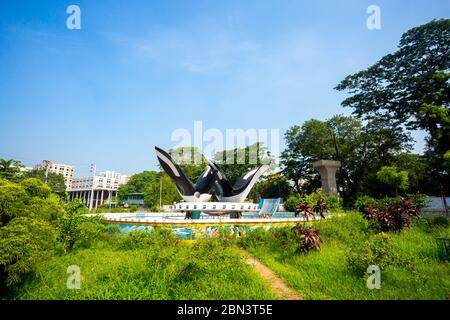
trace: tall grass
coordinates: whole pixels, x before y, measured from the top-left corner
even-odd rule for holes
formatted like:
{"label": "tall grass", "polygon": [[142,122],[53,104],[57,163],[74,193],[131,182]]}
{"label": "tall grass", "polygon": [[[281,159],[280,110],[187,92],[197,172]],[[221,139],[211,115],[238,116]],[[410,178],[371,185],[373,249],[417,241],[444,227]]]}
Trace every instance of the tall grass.
{"label": "tall grass", "polygon": [[[159,235],[159,239],[155,240],[155,236],[146,236],[141,234],[123,238],[115,237],[108,242],[99,242],[93,247],[85,249],[81,248],[68,255],[55,256],[38,267],[32,280],[21,287],[16,297],[22,299],[273,299],[274,296],[269,287],[249,266],[243,263],[235,247],[231,246],[222,246],[216,241],[200,241],[194,244],[168,241]],[[81,270],[81,289],[67,289],[66,284],[68,276],[66,270],[69,265],[78,265]]]}
{"label": "tall grass", "polygon": [[400,232],[387,235],[391,252],[401,263],[393,262],[381,272],[381,290],[369,290],[366,285],[367,276],[364,272],[356,272],[350,268],[346,257],[350,251],[363,247],[368,241],[372,241],[376,236],[369,228],[366,220],[357,213],[351,213],[318,223],[314,226],[319,230],[322,241],[321,252],[311,252],[307,254],[296,254],[286,245],[286,241],[280,242],[274,234],[281,231],[270,230],[265,238],[260,231],[256,230],[247,234],[247,239],[243,239],[243,245],[251,252],[265,263],[297,290],[307,299],[446,299],[450,290],[450,269],[448,263],[442,262],[437,259],[435,238],[441,236],[448,235],[450,231],[448,227],[425,228],[423,223],[418,221],[411,227]]}

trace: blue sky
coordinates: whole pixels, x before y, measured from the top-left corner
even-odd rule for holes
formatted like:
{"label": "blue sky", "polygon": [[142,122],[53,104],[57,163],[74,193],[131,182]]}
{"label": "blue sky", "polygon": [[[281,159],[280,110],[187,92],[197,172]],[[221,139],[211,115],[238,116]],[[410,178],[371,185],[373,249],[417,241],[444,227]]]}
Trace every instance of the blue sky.
{"label": "blue sky", "polygon": [[[339,106],[346,94],[332,90],[334,86],[347,75],[368,67],[388,52],[394,51],[402,32],[436,18],[449,18],[450,1],[360,1],[182,1],[106,1],[17,1],[1,0],[0,6],[0,157],[18,159],[31,166],[45,159],[77,165],[77,175],[88,173],[89,163],[96,163],[99,170],[116,170],[123,173],[133,173],[156,168],[153,146],[172,147],[171,134],[177,127],[192,130],[194,121],[201,120],[205,129],[250,128],[279,129],[281,135],[291,126],[312,118],[325,119],[339,113],[350,114],[352,110]],[[382,30],[367,30],[366,25],[366,7],[376,3],[381,9]],[[66,8],[73,3],[81,8],[81,30],[69,30],[66,26]],[[416,133],[416,152],[423,148],[423,133]]]}

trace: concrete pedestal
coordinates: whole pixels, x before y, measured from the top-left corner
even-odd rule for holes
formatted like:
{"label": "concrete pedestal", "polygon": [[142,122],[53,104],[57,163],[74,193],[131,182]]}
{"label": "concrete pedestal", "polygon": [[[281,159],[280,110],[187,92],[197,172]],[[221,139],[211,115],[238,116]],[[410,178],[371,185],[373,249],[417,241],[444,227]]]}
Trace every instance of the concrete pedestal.
{"label": "concrete pedestal", "polygon": [[328,160],[319,160],[313,163],[313,167],[320,173],[323,192],[328,195],[333,195],[337,197],[338,193],[336,181],[336,171],[341,165],[340,161]]}

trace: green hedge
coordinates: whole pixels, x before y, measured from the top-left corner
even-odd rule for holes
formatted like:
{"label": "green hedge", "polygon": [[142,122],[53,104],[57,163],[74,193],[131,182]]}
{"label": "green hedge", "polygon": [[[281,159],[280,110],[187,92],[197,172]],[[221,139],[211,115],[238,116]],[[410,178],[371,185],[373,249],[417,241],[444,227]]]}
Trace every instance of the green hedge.
{"label": "green hedge", "polygon": [[287,211],[291,212],[295,211],[295,208],[301,203],[306,202],[311,208],[315,206],[319,198],[325,199],[327,205],[330,210],[336,210],[342,208],[342,201],[339,197],[335,196],[331,196],[325,195],[321,190],[315,192],[308,195],[304,195],[300,196],[294,195],[289,196],[284,203],[284,207]]}

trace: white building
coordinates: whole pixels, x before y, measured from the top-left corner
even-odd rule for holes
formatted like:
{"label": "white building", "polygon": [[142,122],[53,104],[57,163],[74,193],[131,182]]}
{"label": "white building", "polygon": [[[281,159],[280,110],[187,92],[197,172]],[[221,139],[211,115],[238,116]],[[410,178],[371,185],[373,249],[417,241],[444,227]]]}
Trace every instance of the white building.
{"label": "white building", "polygon": [[128,182],[128,176],[112,171],[107,171],[99,173],[99,175],[84,177],[78,177],[73,179],[71,187],[68,190],[70,197],[72,201],[77,198],[81,199],[89,208],[96,208],[101,205],[111,203],[112,198],[117,196],[117,193],[119,186]]}
{"label": "white building", "polygon": [[36,166],[36,169],[41,169],[46,171],[46,174],[50,173],[54,173],[63,175],[66,188],[69,189],[71,188],[72,182],[74,178],[75,168],[74,166],[65,164],[54,163],[51,161],[47,160],[43,160],[42,163]]}

